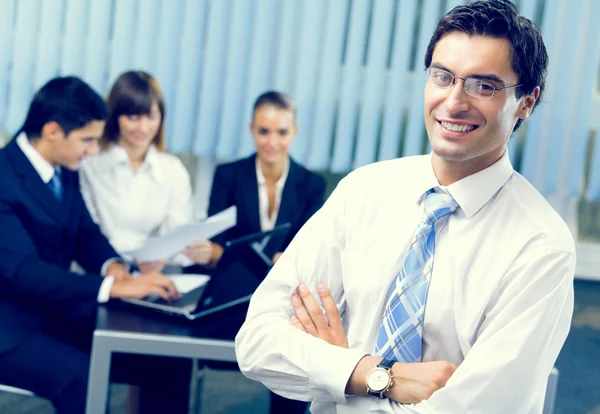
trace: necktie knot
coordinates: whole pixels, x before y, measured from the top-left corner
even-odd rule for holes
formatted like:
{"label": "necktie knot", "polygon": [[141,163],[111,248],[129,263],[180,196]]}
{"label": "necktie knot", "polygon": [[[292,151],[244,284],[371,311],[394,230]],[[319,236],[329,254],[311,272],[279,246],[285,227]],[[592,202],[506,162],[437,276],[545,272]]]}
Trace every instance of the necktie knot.
{"label": "necktie knot", "polygon": [[424,205],[426,218],[426,222],[430,225],[432,225],[438,220],[454,212],[458,208],[458,204],[450,194],[433,192],[433,190],[429,190],[426,194]]}

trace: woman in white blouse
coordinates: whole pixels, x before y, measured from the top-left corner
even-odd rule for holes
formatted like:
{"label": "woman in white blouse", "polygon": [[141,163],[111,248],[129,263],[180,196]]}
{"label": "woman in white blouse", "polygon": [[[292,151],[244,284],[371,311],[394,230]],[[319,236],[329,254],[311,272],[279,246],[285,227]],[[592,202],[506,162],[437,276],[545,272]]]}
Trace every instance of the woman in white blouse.
{"label": "woman in white blouse", "polygon": [[[110,113],[101,142],[101,153],[88,157],[82,162],[80,172],[82,193],[92,216],[115,249],[124,257],[129,259],[127,252],[137,249],[150,237],[162,234],[193,219],[191,200],[191,187],[189,174],[179,159],[173,155],[166,153],[164,130],[165,106],[158,82],[150,74],[139,71],[129,71],[118,77],[109,94],[108,103]],[[185,249],[173,262],[184,267],[193,264],[206,264],[210,259],[211,250],[210,242],[200,241]],[[160,261],[136,263],[142,272],[153,270],[161,271],[168,261],[168,257]]]}

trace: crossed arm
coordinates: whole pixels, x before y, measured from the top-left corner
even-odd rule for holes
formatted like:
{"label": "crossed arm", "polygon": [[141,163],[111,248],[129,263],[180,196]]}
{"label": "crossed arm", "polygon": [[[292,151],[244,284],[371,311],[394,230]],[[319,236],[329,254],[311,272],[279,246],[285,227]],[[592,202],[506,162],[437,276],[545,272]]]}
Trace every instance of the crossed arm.
{"label": "crossed arm", "polygon": [[[339,312],[334,299],[326,285],[320,283],[316,288],[326,313],[322,311],[317,301],[304,285],[300,285],[291,297],[291,302],[295,314],[291,316],[290,323],[297,328],[332,345],[348,348],[348,342],[344,332]],[[444,361],[436,361],[421,363],[395,363],[392,368],[393,384],[385,396],[391,400],[400,403],[417,403],[427,399],[436,391],[444,386],[457,367],[452,363]],[[345,393],[351,395],[367,395],[366,378],[369,371],[381,361],[380,357],[366,355],[359,361],[347,383]]]}

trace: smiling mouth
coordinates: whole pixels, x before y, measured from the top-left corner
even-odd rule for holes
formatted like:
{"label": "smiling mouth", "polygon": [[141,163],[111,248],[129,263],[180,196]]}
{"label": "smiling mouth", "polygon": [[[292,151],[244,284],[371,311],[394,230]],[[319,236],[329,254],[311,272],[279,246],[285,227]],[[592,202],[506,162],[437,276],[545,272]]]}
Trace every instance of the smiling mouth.
{"label": "smiling mouth", "polygon": [[438,121],[438,122],[443,128],[453,132],[469,132],[474,130],[479,127],[476,125],[461,124],[457,124],[445,121]]}

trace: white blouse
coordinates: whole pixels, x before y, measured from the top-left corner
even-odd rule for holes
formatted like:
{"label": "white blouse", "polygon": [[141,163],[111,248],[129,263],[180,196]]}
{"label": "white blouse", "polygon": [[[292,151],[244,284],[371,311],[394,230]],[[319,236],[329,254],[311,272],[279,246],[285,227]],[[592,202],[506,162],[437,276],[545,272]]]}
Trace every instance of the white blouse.
{"label": "white blouse", "polygon": [[[151,146],[141,167],[135,173],[132,169],[126,150],[117,144],[96,155],[86,157],[81,165],[80,172],[81,190],[85,201],[92,217],[113,246],[124,258],[131,259],[126,253],[138,248],[150,237],[163,234],[169,230],[192,220],[191,186],[189,174],[180,160],[173,155],[159,152],[155,147]],[[175,262],[181,265],[188,265],[193,262],[181,254]]]}
{"label": "white blouse", "polygon": [[256,161],[256,172],[258,188],[259,208],[260,227],[263,232],[268,231],[273,229],[276,223],[277,219],[283,191],[289,171],[289,157],[288,159],[281,176],[277,181],[275,185],[275,204],[272,215],[269,217],[269,208],[268,191],[266,181],[257,156]]}

